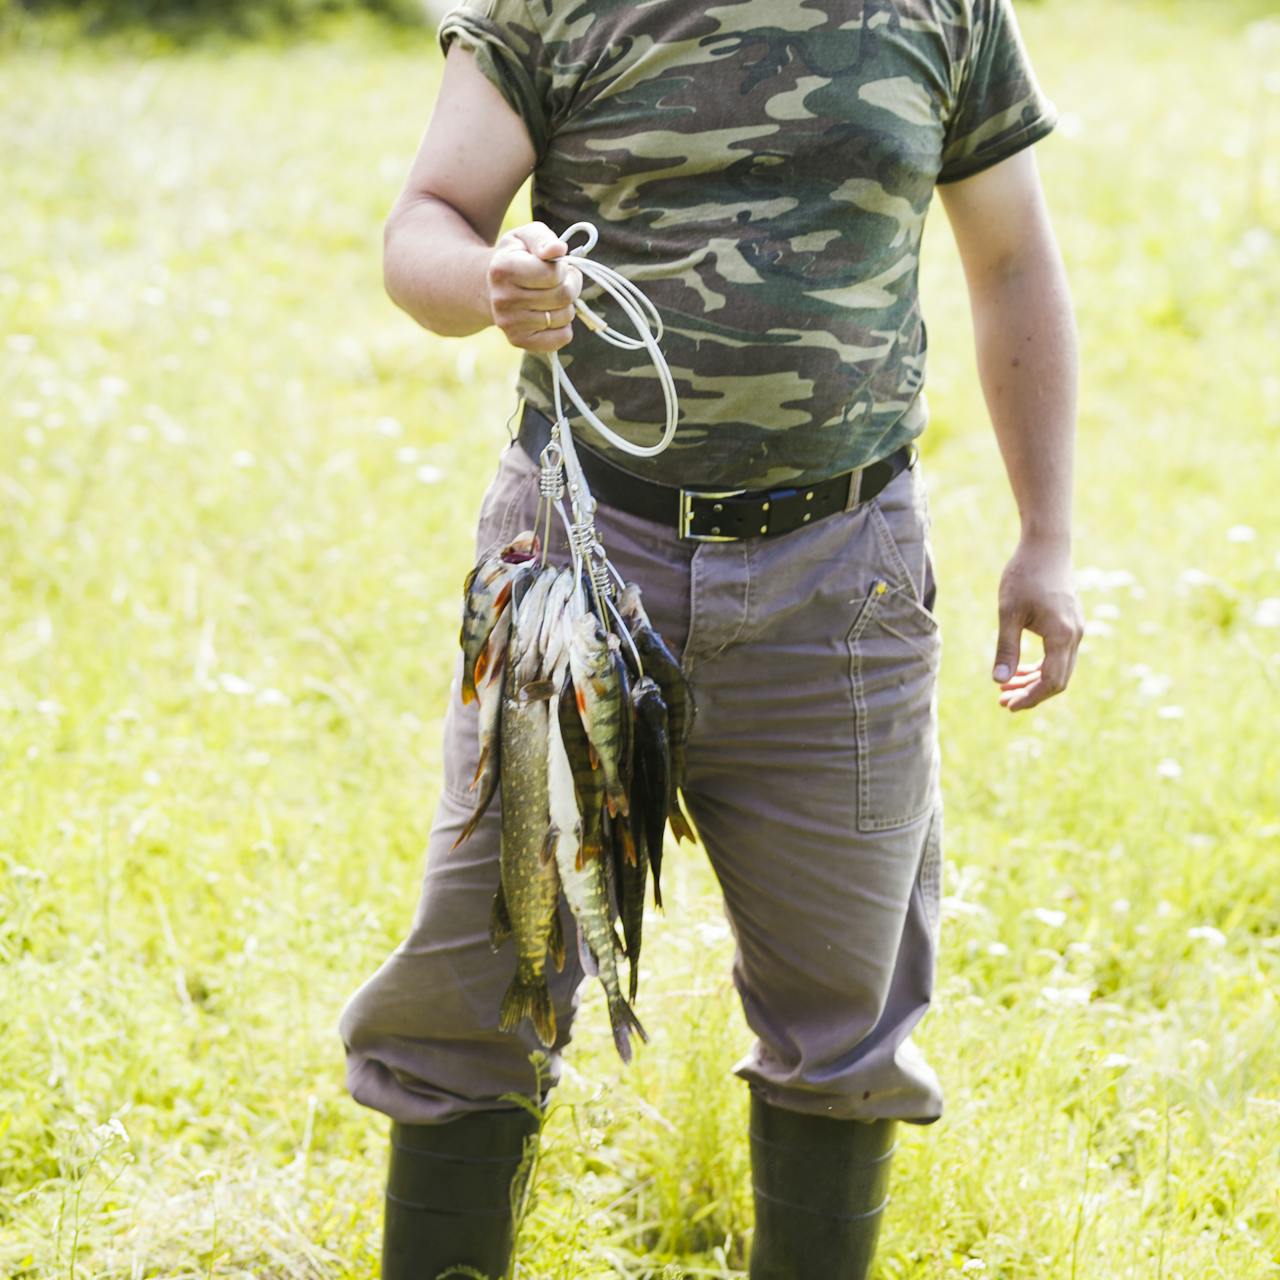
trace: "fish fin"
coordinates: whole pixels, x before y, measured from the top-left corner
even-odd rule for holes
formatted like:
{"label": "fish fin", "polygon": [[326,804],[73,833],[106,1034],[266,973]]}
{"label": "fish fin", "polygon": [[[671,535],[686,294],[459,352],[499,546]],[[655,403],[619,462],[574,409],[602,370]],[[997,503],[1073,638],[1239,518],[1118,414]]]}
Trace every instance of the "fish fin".
{"label": "fish fin", "polygon": [[575,683],[574,692],[575,702],[580,716],[585,716],[586,712],[586,698],[583,689]]}
{"label": "fish fin", "polygon": [[560,832],[554,824],[547,829],[539,853],[539,863],[545,866],[553,859]]}
{"label": "fish fin", "polygon": [[528,682],[521,687],[518,695],[521,702],[545,701],[551,699],[556,693],[554,682],[550,680],[536,680]]}
{"label": "fish fin", "polygon": [[[489,668],[490,663],[487,643],[480,651],[473,669],[469,686],[465,682],[463,687],[464,703],[475,699],[475,686],[482,681]],[[470,699],[466,696],[469,691]]]}
{"label": "fish fin", "polygon": [[637,996],[639,980],[639,948],[637,944],[634,956],[628,956],[629,964],[629,998],[631,1002],[635,1001]]}
{"label": "fish fin", "polygon": [[563,972],[566,957],[565,950],[565,940],[558,908],[552,915],[548,947],[557,972]]}
{"label": "fish fin", "polygon": [[600,769],[600,760],[599,755],[592,743],[588,742],[588,757],[593,771]]}
{"label": "fish fin", "polygon": [[529,1018],[541,1043],[550,1048],[556,1039],[556,1018],[545,977],[539,974],[532,982],[523,980],[518,971],[505,994],[500,1010],[499,1025],[503,1031],[514,1031],[524,1016]]}
{"label": "fish fin", "polygon": [[652,858],[650,859],[653,872],[653,894],[655,907],[661,910],[664,909],[662,898],[660,890],[658,865],[653,863]]}
{"label": "fish fin", "polygon": [[496,951],[512,934],[513,928],[503,888],[500,884],[495,894],[493,900],[490,918],[490,940],[492,948]]}
{"label": "fish fin", "polygon": [[615,797],[617,812],[624,817],[630,817],[631,811],[630,798],[627,787],[624,783],[620,780],[616,788],[616,793]]}
{"label": "fish fin", "polygon": [[487,808],[487,803],[477,808],[471,815],[451,847],[451,851],[456,849],[473,834],[483,814]]}
{"label": "fish fin", "polygon": [[672,801],[668,817],[673,833],[678,840],[688,840],[697,843],[697,836],[684,809],[680,792],[673,789],[672,796]]}
{"label": "fish fin", "polygon": [[478,764],[473,778],[468,787],[468,791],[473,791],[478,784],[481,776],[492,745],[487,743],[483,748],[480,753]]}
{"label": "fish fin", "polygon": [[622,824],[620,828],[623,854],[623,858],[627,864],[634,867],[638,865],[637,846],[629,824]]}
{"label": "fish fin", "polygon": [[615,928],[611,929],[616,956],[626,957],[627,951],[624,941],[619,936]]}
{"label": "fish fin", "polygon": [[602,847],[600,843],[594,841],[590,843],[582,839],[579,844],[575,864],[575,870],[584,871],[588,863],[600,859],[602,855]]}
{"label": "fish fin", "polygon": [[610,1020],[616,1049],[623,1062],[629,1064],[632,1057],[632,1050],[630,1042],[630,1033],[635,1032],[643,1042],[648,1043],[648,1034],[628,1003],[620,994],[614,999],[610,999],[608,1005]]}
{"label": "fish fin", "polygon": [[512,592],[512,584],[509,579],[500,589],[495,598],[495,616],[503,611],[509,604]]}

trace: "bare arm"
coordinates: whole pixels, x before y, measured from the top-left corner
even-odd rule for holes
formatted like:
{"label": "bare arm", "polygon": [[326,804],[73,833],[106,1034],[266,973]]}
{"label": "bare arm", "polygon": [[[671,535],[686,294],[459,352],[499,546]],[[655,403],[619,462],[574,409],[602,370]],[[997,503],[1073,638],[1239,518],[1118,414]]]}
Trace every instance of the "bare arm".
{"label": "bare arm", "polygon": [[[973,177],[938,187],[963,262],[974,320],[977,361],[984,394],[1021,520],[1021,539],[1002,576],[999,597],[999,636],[993,676],[1002,687],[1001,704],[1011,710],[1028,709],[1065,688],[1073,670],[1083,626],[1071,569],[1072,478],[1078,368],[1075,327],[1064,269],[1048,217],[1032,150],[1028,148]],[[1043,637],[1046,655],[1040,664],[1020,664],[1021,633],[1025,628]]]}
{"label": "bare arm", "polygon": [[581,274],[564,259],[568,247],[542,223],[530,223],[496,239],[507,208],[533,167],[536,156],[522,120],[478,69],[472,53],[455,44],[449,51],[434,111],[404,186],[387,219],[384,230],[384,280],[389,297],[423,327],[444,336],[464,336],[497,323],[512,344],[533,351],[557,350],[571,339],[572,304],[581,289]]}

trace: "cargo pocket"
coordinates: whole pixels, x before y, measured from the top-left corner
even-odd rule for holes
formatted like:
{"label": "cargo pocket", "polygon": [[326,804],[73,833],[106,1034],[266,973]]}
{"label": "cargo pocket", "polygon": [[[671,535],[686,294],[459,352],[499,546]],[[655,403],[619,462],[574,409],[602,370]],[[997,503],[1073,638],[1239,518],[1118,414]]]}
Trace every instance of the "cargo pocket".
{"label": "cargo pocket", "polygon": [[916,598],[910,582],[896,582],[887,577],[875,577],[848,634],[849,666],[855,720],[857,759],[857,827],[860,832],[884,831],[909,824],[923,817],[932,806],[936,740],[936,682],[941,643],[937,622]]}
{"label": "cargo pocket", "polygon": [[501,548],[519,532],[532,527],[538,500],[537,481],[539,472],[536,464],[517,442],[504,447],[495,474],[482,500],[476,528],[474,562],[478,562]]}

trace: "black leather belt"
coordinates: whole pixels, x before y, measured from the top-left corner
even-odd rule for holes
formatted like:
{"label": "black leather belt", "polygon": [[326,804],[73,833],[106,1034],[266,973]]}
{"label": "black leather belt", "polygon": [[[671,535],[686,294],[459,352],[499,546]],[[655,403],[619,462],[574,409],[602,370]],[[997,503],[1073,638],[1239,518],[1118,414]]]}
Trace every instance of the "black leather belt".
{"label": "black leather belt", "polygon": [[[803,487],[762,490],[716,490],[678,488],[638,478],[574,440],[579,460],[595,499],[628,513],[675,527],[681,538],[696,541],[719,542],[780,535],[873,498],[898,474],[915,464],[916,446],[908,444],[875,463]],[[552,421],[526,401],[517,438],[527,454],[536,462],[550,439]]]}

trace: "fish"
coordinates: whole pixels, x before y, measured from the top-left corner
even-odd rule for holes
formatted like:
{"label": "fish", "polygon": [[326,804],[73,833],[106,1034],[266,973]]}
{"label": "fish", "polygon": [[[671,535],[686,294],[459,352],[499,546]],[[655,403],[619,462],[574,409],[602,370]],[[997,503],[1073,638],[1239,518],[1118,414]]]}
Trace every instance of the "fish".
{"label": "fish", "polygon": [[499,780],[500,728],[505,669],[511,622],[510,610],[502,612],[490,635],[486,648],[488,655],[477,689],[479,717],[478,721],[479,757],[476,771],[468,789],[478,792],[475,808],[453,845],[455,849],[473,833],[496,792]]}
{"label": "fish", "polygon": [[631,795],[632,832],[637,844],[644,843],[652,873],[655,906],[662,908],[660,881],[664,833],[667,819],[670,793],[670,763],[667,710],[658,685],[652,677],[645,676],[633,685],[631,696],[635,723],[634,774]]}
{"label": "fish", "polygon": [[577,852],[577,869],[581,870],[587,862],[601,859],[604,851],[604,839],[602,827],[602,812],[604,804],[604,784],[601,769],[592,763],[590,744],[579,715],[576,696],[570,675],[566,679],[558,700],[558,712],[562,741],[567,753],[574,777],[578,806],[582,822],[581,838]]}
{"label": "fish", "polygon": [[556,1021],[544,970],[549,950],[557,969],[563,969],[565,954],[558,904],[560,891],[559,874],[552,850],[548,766],[549,700],[539,694],[541,609],[555,571],[542,570],[528,588],[513,617],[501,711],[500,775],[503,796],[500,847],[500,887],[495,895],[489,934],[496,950],[508,936],[513,936],[518,966],[500,1007],[499,1024],[503,1030],[512,1031],[528,1016],[540,1041],[549,1048],[556,1039]]}
{"label": "fish", "polygon": [[652,625],[642,605],[640,587],[632,583],[625,586],[619,597],[619,611],[626,622],[641,659],[645,672],[657,682],[667,709],[670,768],[668,816],[674,833],[678,839],[696,841],[696,834],[681,804],[681,796],[686,770],[686,747],[696,716],[696,703],[690,684],[679,663]]}
{"label": "fish", "polygon": [[567,639],[563,624],[564,616],[574,585],[573,569],[566,568],[559,571],[550,586],[543,607],[543,621],[539,636],[543,673],[549,677],[553,678]]}
{"label": "fish", "polygon": [[469,704],[477,698],[476,681],[484,676],[488,639],[498,618],[506,609],[510,601],[515,580],[533,567],[537,551],[537,536],[527,530],[495,553],[487,557],[470,571],[464,583],[464,608],[459,640],[464,656],[461,689],[463,705]]}
{"label": "fish", "polygon": [[620,815],[609,820],[607,836],[610,841],[627,959],[629,966],[629,998],[633,1003],[637,997],[644,905],[648,866],[647,850],[643,842],[637,843],[634,839],[629,821]]}
{"label": "fish", "polygon": [[625,779],[628,744],[626,740],[628,704],[624,704],[618,669],[617,638],[608,635],[597,618],[589,612],[582,612],[570,623],[568,651],[578,709],[591,746],[603,772],[606,807],[611,816],[627,815],[629,808]]}
{"label": "fish", "polygon": [[[646,1042],[649,1037],[622,993],[617,964],[617,939],[613,927],[603,859],[597,856],[585,861],[579,857],[584,826],[574,771],[562,734],[560,714],[549,716],[548,753],[548,779],[552,841],[561,886],[604,988],[615,1047],[625,1064],[632,1059],[631,1032]],[[568,670],[567,654],[562,654],[562,661],[551,677],[562,691],[557,704],[569,707],[574,720],[578,719]]]}

